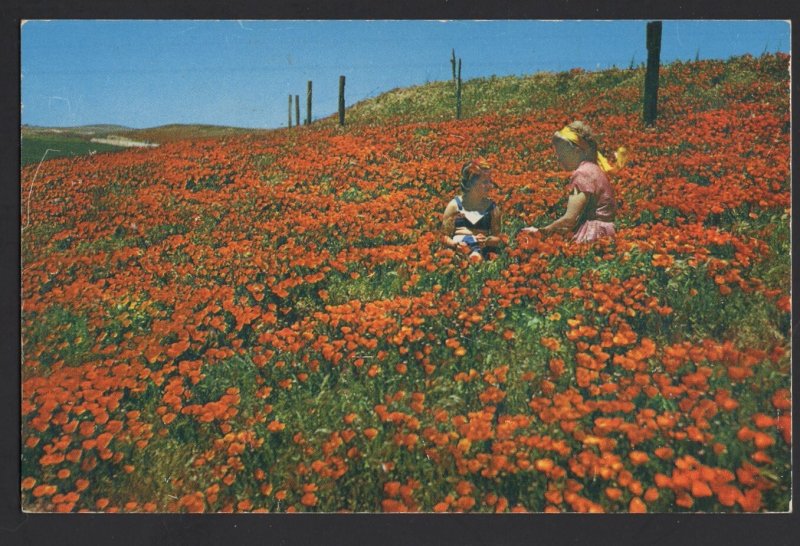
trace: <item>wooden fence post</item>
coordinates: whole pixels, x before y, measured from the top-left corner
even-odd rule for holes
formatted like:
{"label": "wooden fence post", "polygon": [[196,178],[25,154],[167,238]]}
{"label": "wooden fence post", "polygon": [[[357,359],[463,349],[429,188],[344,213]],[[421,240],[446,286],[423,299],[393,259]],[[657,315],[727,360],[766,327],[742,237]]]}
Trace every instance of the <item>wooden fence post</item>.
{"label": "wooden fence post", "polygon": [[454,82],[456,79],[456,59],[454,49],[452,49],[451,52],[451,59],[450,59],[452,71],[452,78]]}
{"label": "wooden fence post", "polygon": [[461,96],[462,91],[461,68],[462,65],[460,57],[458,60],[458,65],[456,85],[456,119],[461,119],[461,114],[462,103]]}
{"label": "wooden fence post", "polygon": [[291,128],[292,126],[292,98],[291,94],[289,94],[288,101],[288,127]]}
{"label": "wooden fence post", "polygon": [[301,122],[300,121],[300,114],[299,99],[299,95],[295,95],[295,114],[296,126],[300,126]]}
{"label": "wooden fence post", "polygon": [[645,124],[649,126],[654,124],[657,116],[657,104],[659,80],[661,37],[662,25],[661,21],[653,21],[647,23],[646,32],[646,41],[648,53],[647,67],[645,76],[643,114],[643,120]]}
{"label": "wooden fence post", "polygon": [[307,83],[307,117],[306,124],[309,125],[311,124],[312,116],[312,81],[309,80]]}
{"label": "wooden fence post", "polygon": [[345,98],[344,94],[345,90],[345,75],[340,75],[339,82],[339,101],[338,105],[339,115],[339,124],[344,127],[345,124]]}

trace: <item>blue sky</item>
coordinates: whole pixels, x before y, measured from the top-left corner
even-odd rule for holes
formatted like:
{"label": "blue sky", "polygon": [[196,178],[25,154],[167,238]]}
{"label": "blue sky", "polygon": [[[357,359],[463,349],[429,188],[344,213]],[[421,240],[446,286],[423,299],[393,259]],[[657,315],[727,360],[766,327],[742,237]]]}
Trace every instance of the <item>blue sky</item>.
{"label": "blue sky", "polygon": [[[258,128],[286,126],[288,94],[300,95],[301,118],[305,117],[306,81],[313,80],[313,115],[315,119],[337,112],[339,75],[346,75],[346,105],[396,88],[451,78],[450,48],[463,60],[462,79],[584,68],[594,70],[646,61],[645,21],[190,21],[35,21],[27,21],[21,29],[22,123],[31,125],[64,126],[109,123],[139,128],[174,123],[200,123]],[[790,52],[790,24],[785,21],[663,21],[661,63],[675,60],[722,59],[747,53],[757,56],[765,52]]]}

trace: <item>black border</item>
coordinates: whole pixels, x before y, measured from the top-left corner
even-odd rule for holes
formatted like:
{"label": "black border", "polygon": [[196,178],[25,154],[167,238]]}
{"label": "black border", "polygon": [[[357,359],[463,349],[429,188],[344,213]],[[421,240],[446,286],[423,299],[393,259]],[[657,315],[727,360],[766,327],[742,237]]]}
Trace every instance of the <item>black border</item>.
{"label": "black border", "polygon": [[[726,515],[681,514],[631,515],[406,515],[371,514],[341,515],[260,514],[246,515],[24,514],[19,509],[20,400],[19,141],[20,116],[19,57],[21,19],[496,19],[792,19],[792,43],[797,45],[799,8],[793,0],[719,0],[669,3],[649,0],[586,1],[582,0],[520,1],[396,0],[392,3],[361,0],[291,0],[280,3],[251,0],[179,0],[136,0],[127,4],[114,0],[13,0],[3,2],[0,45],[3,88],[0,121],[6,145],[0,148],[2,175],[0,207],[0,258],[3,290],[0,294],[0,356],[5,379],[0,384],[0,543],[7,544],[130,544],[359,544],[363,543],[406,544],[653,544],[791,545],[800,543],[800,516],[793,514]],[[797,86],[793,84],[793,142],[797,142]],[[797,146],[793,148],[793,175],[798,163]],[[799,233],[796,221],[792,223],[793,242]],[[793,434],[797,438],[800,418],[794,420]],[[793,500],[798,498],[797,478],[793,482]],[[797,469],[797,450],[793,451],[793,469]],[[798,407],[798,389],[794,389],[794,407]],[[797,287],[793,273],[792,289]]]}

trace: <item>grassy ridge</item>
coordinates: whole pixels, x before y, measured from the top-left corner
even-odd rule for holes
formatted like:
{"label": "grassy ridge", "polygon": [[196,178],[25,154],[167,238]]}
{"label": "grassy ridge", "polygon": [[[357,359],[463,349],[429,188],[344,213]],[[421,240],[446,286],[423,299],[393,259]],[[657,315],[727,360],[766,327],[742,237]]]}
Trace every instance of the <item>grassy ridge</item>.
{"label": "grassy ridge", "polygon": [[[555,108],[569,111],[578,105],[597,99],[594,95],[599,91],[603,114],[625,115],[640,110],[645,71],[642,66],[625,69],[614,68],[593,72],[576,69],[559,73],[543,72],[520,76],[474,78],[464,82],[462,90],[462,118],[466,119],[493,113],[504,115],[523,115],[533,111]],[[660,80],[661,115],[677,113],[669,103],[670,95],[678,91],[695,112],[720,107],[733,89],[754,84],[761,78],[777,79],[785,77],[785,66],[773,56],[765,55],[755,60],[750,54],[726,60],[712,60],[689,62],[678,61],[662,65]],[[452,81],[440,81],[412,87],[395,89],[374,98],[356,103],[347,109],[346,122],[350,124],[434,122],[455,119],[455,87]],[[687,72],[696,73],[698,79],[687,88],[675,88]],[[773,97],[777,105],[783,103],[782,89],[777,89]],[[338,116],[331,115],[320,122],[332,125],[338,122]]]}

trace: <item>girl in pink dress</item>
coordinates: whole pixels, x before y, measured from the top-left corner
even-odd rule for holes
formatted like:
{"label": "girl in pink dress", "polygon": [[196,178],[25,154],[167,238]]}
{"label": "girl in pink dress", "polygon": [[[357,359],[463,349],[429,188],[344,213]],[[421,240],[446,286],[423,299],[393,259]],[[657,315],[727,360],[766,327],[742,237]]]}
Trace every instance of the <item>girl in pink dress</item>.
{"label": "girl in pink dress", "polygon": [[606,173],[615,172],[625,164],[625,148],[620,148],[616,153],[617,165],[613,166],[598,152],[596,140],[590,128],[583,122],[575,121],[554,134],[553,143],[557,157],[564,168],[573,171],[567,188],[571,191],[567,205],[567,210],[561,218],[542,228],[528,227],[522,230],[529,233],[540,232],[545,234],[553,232],[568,233],[573,231],[573,240],[577,242],[590,242],[603,237],[613,238],[615,234],[614,222],[616,211],[616,204],[613,188]]}

